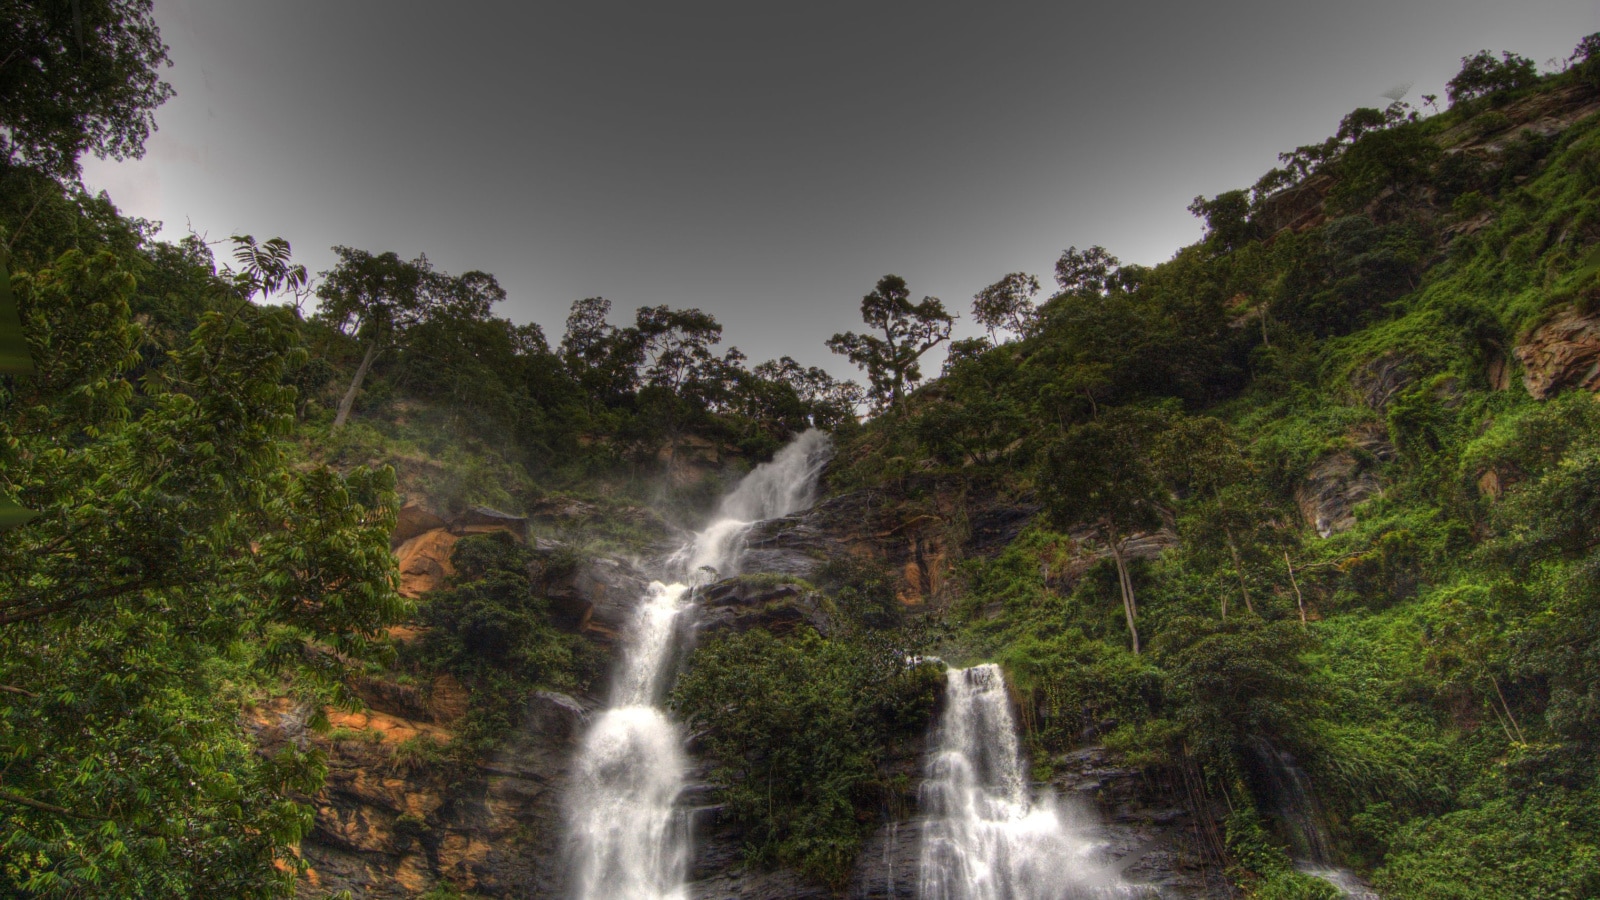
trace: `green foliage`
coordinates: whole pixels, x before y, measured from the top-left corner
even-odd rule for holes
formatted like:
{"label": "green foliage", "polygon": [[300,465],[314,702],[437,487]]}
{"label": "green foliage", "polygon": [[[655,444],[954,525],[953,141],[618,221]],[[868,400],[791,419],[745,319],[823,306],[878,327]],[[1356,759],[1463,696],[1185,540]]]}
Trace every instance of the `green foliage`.
{"label": "green foliage", "polygon": [[466,742],[475,750],[488,750],[518,722],[523,705],[537,687],[574,691],[586,686],[599,669],[598,653],[580,638],[557,630],[551,623],[546,601],[535,592],[530,551],[506,531],[463,537],[456,545],[451,559],[458,572],[449,589],[433,592],[421,607],[418,618],[429,627],[407,659],[408,666],[450,672],[472,688],[472,703],[464,729]]}
{"label": "green foliage", "polygon": [[289,849],[310,827],[309,811],[290,798],[315,789],[323,775],[319,757],[290,748],[270,760],[259,757],[238,724],[238,686],[277,672],[336,696],[351,664],[381,653],[383,629],[404,614],[387,545],[396,509],[392,472],[289,467],[288,440],[296,398],[281,380],[304,352],[288,312],[251,306],[224,292],[167,360],[132,384],[142,334],[129,307],[136,285],[128,266],[112,253],[70,251],[50,266],[12,276],[36,372],[0,385],[0,488],[41,513],[28,526],[0,534],[0,735],[8,829],[0,848],[4,884],[40,897],[106,892],[121,896],[281,896],[297,868]]}
{"label": "green foliage", "polygon": [[1539,81],[1533,61],[1505,50],[1498,61],[1489,50],[1481,50],[1477,54],[1462,58],[1462,68],[1447,84],[1447,94],[1452,106],[1484,96],[1529,86]]}
{"label": "green foliage", "polygon": [[1182,726],[1190,749],[1205,762],[1223,765],[1237,757],[1254,737],[1294,737],[1297,726],[1312,712],[1311,674],[1301,656],[1310,645],[1309,634],[1295,621],[1265,623],[1238,618],[1227,624],[1209,621],[1174,622],[1154,646],[1167,673],[1166,686],[1174,720]]}
{"label": "green foliage", "polygon": [[1582,791],[1548,784],[1525,798],[1499,796],[1491,785],[1487,796],[1459,811],[1412,822],[1398,831],[1390,857],[1373,882],[1382,895],[1430,900],[1508,900],[1531,897],[1586,899],[1600,894],[1600,794],[1592,780],[1592,770],[1590,782]]}
{"label": "green foliage", "polygon": [[887,274],[877,284],[873,292],[862,298],[861,312],[864,323],[884,336],[847,332],[835,335],[827,341],[829,349],[848,358],[868,374],[869,396],[878,411],[900,409],[903,397],[921,380],[919,359],[932,348],[949,339],[954,317],[947,312],[938,298],[927,297],[913,305],[904,278]]}
{"label": "green foliage", "polygon": [[869,822],[893,789],[879,770],[887,744],[925,729],[943,676],[934,665],[907,666],[902,652],[823,638],[808,630],[786,641],[757,629],[719,639],[699,649],[673,694],[673,706],[701,732],[707,752],[716,762],[721,795],[733,816],[751,826],[747,851],[753,863],[786,865],[837,889],[847,880]]}
{"label": "green foliage", "polygon": [[1295,871],[1285,850],[1273,841],[1259,815],[1251,807],[1235,811],[1225,822],[1226,844],[1236,863],[1235,878],[1246,886],[1247,896],[1253,900],[1337,900],[1344,894],[1332,884]]}
{"label": "green foliage", "polygon": [[1280,240],[1274,249],[1283,272],[1271,306],[1272,315],[1278,320],[1321,336],[1344,334],[1372,321],[1382,313],[1383,305],[1414,289],[1423,246],[1410,227],[1403,225],[1382,226],[1362,215],[1354,215],[1332,220],[1320,228]]}
{"label": "green foliage", "polygon": [[172,87],[160,79],[160,68],[171,63],[152,17],[152,0],[79,0],[70,4],[12,3],[6,9],[3,26],[7,51],[5,74],[0,81],[0,123],[6,135],[0,138],[0,160],[23,163],[55,176],[74,177],[78,172],[78,158],[85,150],[118,159],[142,157],[144,141],[154,127],[153,111],[174,93]]}

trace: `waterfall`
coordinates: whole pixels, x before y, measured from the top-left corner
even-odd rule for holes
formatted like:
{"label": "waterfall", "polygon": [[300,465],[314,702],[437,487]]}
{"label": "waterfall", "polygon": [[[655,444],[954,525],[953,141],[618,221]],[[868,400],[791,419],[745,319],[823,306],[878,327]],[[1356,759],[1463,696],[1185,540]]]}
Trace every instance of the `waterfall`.
{"label": "waterfall", "polygon": [[827,434],[813,430],[800,435],[769,462],[756,467],[721,502],[712,522],[667,561],[665,575],[679,580],[652,582],[623,638],[624,650],[607,705],[584,737],[578,756],[568,812],[577,900],[684,900],[689,838],[687,826],[675,803],[684,786],[686,763],[680,732],[658,705],[666,690],[682,614],[692,601],[693,587],[737,574],[744,536],[755,523],[799,511],[813,502],[818,478],[832,451]]}
{"label": "waterfall", "polygon": [[1379,895],[1353,873],[1334,864],[1331,841],[1323,824],[1323,817],[1309,778],[1289,752],[1278,748],[1264,739],[1256,738],[1250,742],[1250,748],[1259,763],[1271,814],[1290,833],[1292,861],[1298,871],[1334,885],[1343,896],[1363,900],[1379,900]]}
{"label": "waterfall", "polygon": [[1092,838],[1092,823],[1081,820],[1049,794],[1032,798],[1003,676],[997,665],[948,670],[945,708],[938,725],[920,801],[928,819],[924,827],[919,878],[921,900],[1077,900],[1090,898],[1146,896],[1144,889],[1122,886],[1116,876],[1096,859],[1100,848]]}

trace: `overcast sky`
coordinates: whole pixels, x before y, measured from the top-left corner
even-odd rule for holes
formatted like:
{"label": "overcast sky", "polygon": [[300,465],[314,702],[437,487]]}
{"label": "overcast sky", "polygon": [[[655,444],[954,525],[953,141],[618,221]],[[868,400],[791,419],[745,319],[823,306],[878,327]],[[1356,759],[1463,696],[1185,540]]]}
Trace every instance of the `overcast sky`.
{"label": "overcast sky", "polygon": [[500,315],[541,324],[554,345],[572,301],[597,294],[613,300],[619,325],[640,305],[697,306],[714,314],[752,363],[786,354],[844,375],[854,370],[822,347],[829,334],[859,326],[858,301],[885,272],[905,276],[915,296],[941,296],[971,335],[970,296],[1011,270],[1048,277],[1063,247],[1102,244],[1126,262],[1157,264],[1201,234],[1186,207],[1193,197],[1251,185],[1285,150],[1326,137],[1351,108],[1384,105],[1383,91],[1414,81],[1408,100],[1439,93],[1466,53],[1506,48],[1545,64],[1600,28],[1597,0],[1374,0],[967,4],[856,2],[621,3],[155,0],[155,15],[176,64],[167,73],[178,94],[163,107],[143,161],[85,161],[85,182],[107,190],[126,213],[165,222],[165,234],[284,236],[313,273],[332,264],[332,244],[427,257],[446,272],[491,271],[510,292]]}

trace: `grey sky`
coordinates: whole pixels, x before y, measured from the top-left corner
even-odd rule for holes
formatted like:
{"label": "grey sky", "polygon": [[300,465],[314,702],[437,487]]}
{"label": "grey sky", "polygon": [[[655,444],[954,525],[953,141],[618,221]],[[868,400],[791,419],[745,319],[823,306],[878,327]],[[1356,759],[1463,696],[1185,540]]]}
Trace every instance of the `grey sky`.
{"label": "grey sky", "polygon": [[1011,270],[1047,276],[1064,246],[1102,244],[1125,261],[1155,264],[1200,235],[1185,207],[1192,197],[1250,185],[1286,149],[1326,137],[1351,108],[1383,105],[1382,91],[1415,81],[1409,99],[1436,92],[1476,49],[1513,50],[1543,64],[1600,27],[1596,0],[978,4],[947,8],[924,3],[416,3],[343,0],[155,0],[156,18],[176,65],[167,72],[179,95],[162,107],[145,160],[119,164],[87,160],[86,182],[107,189],[125,212],[163,221],[174,239],[191,227],[215,240],[236,232],[285,237],[314,272],[331,264],[331,244],[426,255],[441,269],[492,271],[511,295],[499,314],[541,324],[554,344],[572,300],[609,296],[622,323],[640,305],[698,306],[714,314],[753,362],[786,354],[844,375],[852,370],[822,346],[829,334],[858,326],[857,303],[889,271],[968,318],[971,294]]}

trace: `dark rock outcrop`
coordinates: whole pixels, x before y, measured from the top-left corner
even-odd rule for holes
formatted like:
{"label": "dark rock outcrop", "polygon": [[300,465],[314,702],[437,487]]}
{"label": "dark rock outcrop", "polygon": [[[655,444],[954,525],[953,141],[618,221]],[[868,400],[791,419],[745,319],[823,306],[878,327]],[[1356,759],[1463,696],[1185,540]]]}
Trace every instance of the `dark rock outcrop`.
{"label": "dark rock outcrop", "polygon": [[942,598],[956,562],[964,555],[998,553],[1025,528],[1037,513],[1039,506],[984,492],[959,498],[939,498],[931,510],[909,514],[893,506],[885,495],[877,491],[858,491],[825,499],[803,513],[759,524],[747,535],[742,570],[813,578],[828,561],[855,558],[871,561],[899,574],[897,597],[903,605],[916,606]]}
{"label": "dark rock outcrop", "polygon": [[1362,460],[1349,451],[1339,451],[1316,462],[1295,491],[1295,501],[1305,521],[1323,538],[1348,530],[1356,524],[1354,507],[1381,491],[1381,483],[1376,473]]}
{"label": "dark rock outcrop", "polygon": [[1185,792],[1164,776],[1150,776],[1136,769],[1116,766],[1106,749],[1092,745],[1054,758],[1054,776],[1049,784],[1065,799],[1097,812],[1106,844],[1105,855],[1128,884],[1150,886],[1162,900],[1221,900],[1238,896],[1224,876],[1218,836],[1210,832],[1207,819],[1220,818],[1222,810],[1193,811],[1183,799]]}
{"label": "dark rock outcrop", "polygon": [[[636,603],[648,587],[649,579],[629,562],[611,557],[594,557],[584,562],[566,567],[546,568],[541,585],[561,625],[604,643],[612,642],[626,623]],[[560,547],[546,553],[546,561],[550,560]]]}
{"label": "dark rock outcrop", "polygon": [[1306,523],[1323,538],[1351,529],[1356,523],[1354,510],[1362,502],[1382,493],[1382,481],[1377,470],[1378,466],[1395,458],[1395,449],[1380,425],[1373,424],[1355,429],[1349,436],[1351,449],[1335,451],[1314,463],[1294,492],[1294,499]]}
{"label": "dark rock outcrop", "polygon": [[707,587],[697,596],[698,614],[697,627],[702,634],[725,632],[737,633],[758,627],[777,635],[787,634],[802,626],[808,626],[824,634],[830,630],[830,622],[821,607],[820,596],[806,585],[769,576],[730,578]]}

